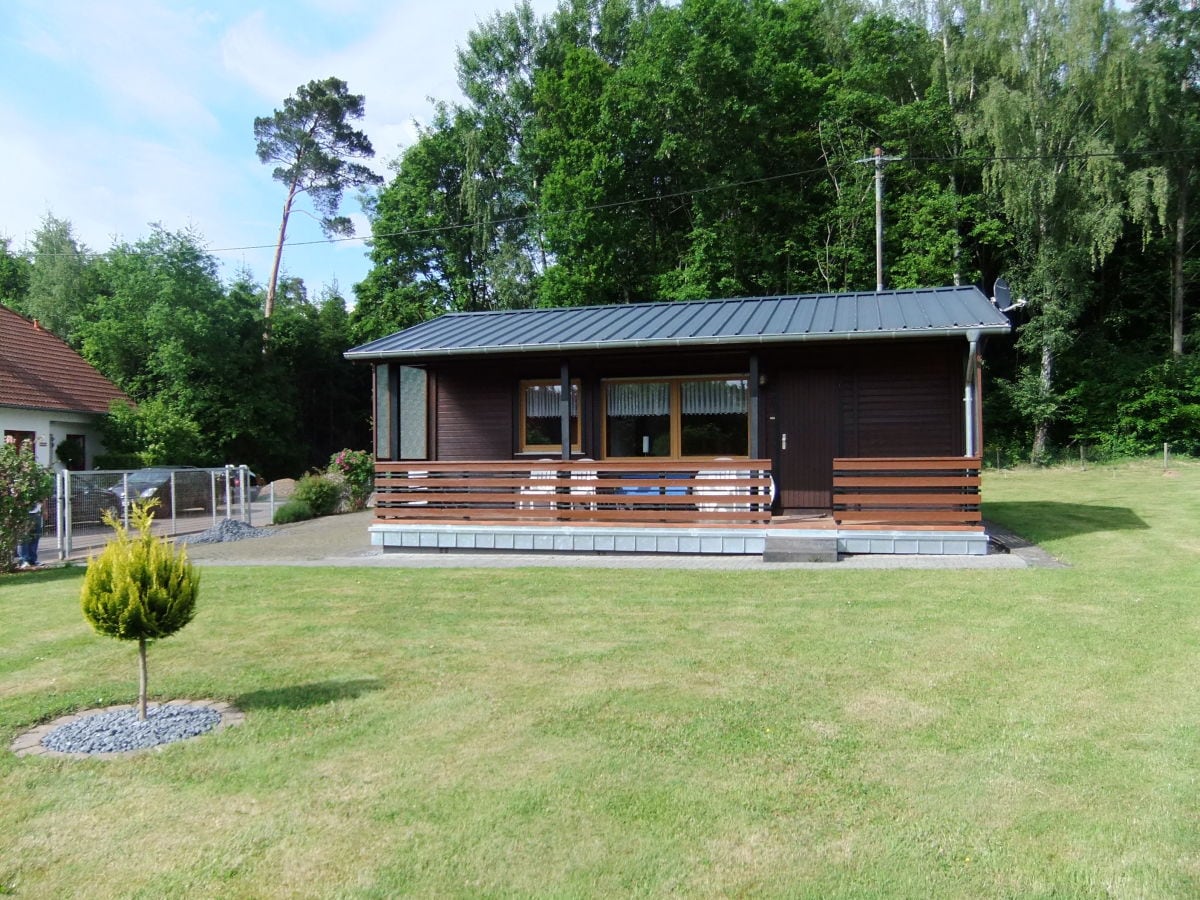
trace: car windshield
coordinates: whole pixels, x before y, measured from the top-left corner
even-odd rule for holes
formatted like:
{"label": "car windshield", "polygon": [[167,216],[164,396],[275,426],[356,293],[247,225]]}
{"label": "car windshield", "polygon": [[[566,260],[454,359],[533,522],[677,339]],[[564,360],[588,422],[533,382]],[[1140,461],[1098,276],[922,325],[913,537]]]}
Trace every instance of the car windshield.
{"label": "car windshield", "polygon": [[128,477],[128,484],[135,486],[147,486],[156,485],[168,481],[171,475],[171,470],[167,470],[152,469],[150,470],[142,470],[132,473]]}

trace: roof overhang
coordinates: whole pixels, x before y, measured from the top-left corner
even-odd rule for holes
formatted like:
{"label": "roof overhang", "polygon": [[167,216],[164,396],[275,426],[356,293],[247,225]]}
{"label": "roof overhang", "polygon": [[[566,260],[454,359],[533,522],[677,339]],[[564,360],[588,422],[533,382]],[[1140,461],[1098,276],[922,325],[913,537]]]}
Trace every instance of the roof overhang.
{"label": "roof overhang", "polygon": [[956,338],[977,342],[983,335],[1009,334],[1011,325],[962,328],[911,329],[823,334],[798,334],[725,337],[598,341],[495,345],[468,347],[430,347],[388,351],[357,349],[346,352],[344,357],[351,360],[381,360],[414,361],[433,358],[585,353],[664,349],[710,349],[716,347],[731,349],[751,349],[757,346],[820,343],[842,343],[852,341],[882,341]]}
{"label": "roof overhang", "polygon": [[845,342],[956,339],[978,342],[987,334],[1008,334],[1012,324],[978,288],[971,286],[837,294],[799,295],[617,305],[600,307],[569,307],[448,314],[349,350],[344,357],[353,360],[406,361],[493,356],[565,355],[631,351],[715,350],[748,351],[756,347]]}

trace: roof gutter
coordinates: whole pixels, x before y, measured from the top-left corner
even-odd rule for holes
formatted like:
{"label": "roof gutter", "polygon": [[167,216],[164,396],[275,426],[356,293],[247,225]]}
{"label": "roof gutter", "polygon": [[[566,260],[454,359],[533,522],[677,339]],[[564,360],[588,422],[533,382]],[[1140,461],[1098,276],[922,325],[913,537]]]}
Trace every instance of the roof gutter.
{"label": "roof gutter", "polygon": [[409,359],[414,360],[499,354],[519,354],[610,351],[641,349],[737,347],[792,343],[833,343],[847,341],[912,339],[949,337],[975,339],[984,334],[1006,334],[1012,329],[1010,324],[914,330],[906,329],[868,332],[848,332],[821,334],[789,334],[731,337],[656,339],[637,339],[610,341],[566,342],[539,344],[520,344],[449,348],[431,348],[391,351],[347,351],[342,355],[349,360]]}

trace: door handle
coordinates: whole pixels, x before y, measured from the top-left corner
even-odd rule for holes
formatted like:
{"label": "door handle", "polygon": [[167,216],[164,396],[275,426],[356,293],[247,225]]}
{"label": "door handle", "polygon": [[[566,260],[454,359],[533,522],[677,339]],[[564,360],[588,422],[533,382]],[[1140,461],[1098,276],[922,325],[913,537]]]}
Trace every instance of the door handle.
{"label": "door handle", "polygon": [[787,447],[787,433],[782,433],[781,438],[781,449],[786,451]]}

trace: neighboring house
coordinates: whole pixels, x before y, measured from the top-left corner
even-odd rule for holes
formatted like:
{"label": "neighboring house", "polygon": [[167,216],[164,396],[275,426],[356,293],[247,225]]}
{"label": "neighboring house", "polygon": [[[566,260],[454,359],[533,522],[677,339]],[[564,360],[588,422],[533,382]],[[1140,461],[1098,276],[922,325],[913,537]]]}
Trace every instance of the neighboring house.
{"label": "neighboring house", "polygon": [[[479,546],[477,536],[498,528],[517,533],[544,525],[584,527],[590,537],[558,541],[556,548],[621,549],[593,537],[617,526],[656,530],[684,526],[758,537],[727,545],[758,553],[771,530],[786,527],[836,535],[842,553],[870,546],[876,551],[901,552],[929,533],[959,534],[939,552],[979,552],[986,547],[978,507],[978,472],[982,443],[979,358],[986,337],[1009,333],[1010,322],[977,287],[948,288],[449,314],[356,348],[345,356],[375,365],[375,445],[381,488],[373,540],[383,546]],[[536,505],[526,499],[538,490],[551,492],[555,501]],[[865,477],[861,498],[848,498],[854,477]],[[971,547],[962,551],[961,532],[973,535]],[[680,548],[675,539],[658,547]]]}
{"label": "neighboring house", "polygon": [[38,461],[45,466],[63,467],[54,451],[65,441],[74,441],[81,450],[79,456],[81,468],[91,468],[96,454],[104,452],[97,425],[98,418],[106,413],[112,400],[128,400],[127,396],[59,338],[32,321],[0,305],[0,432],[19,441],[32,441]]}

